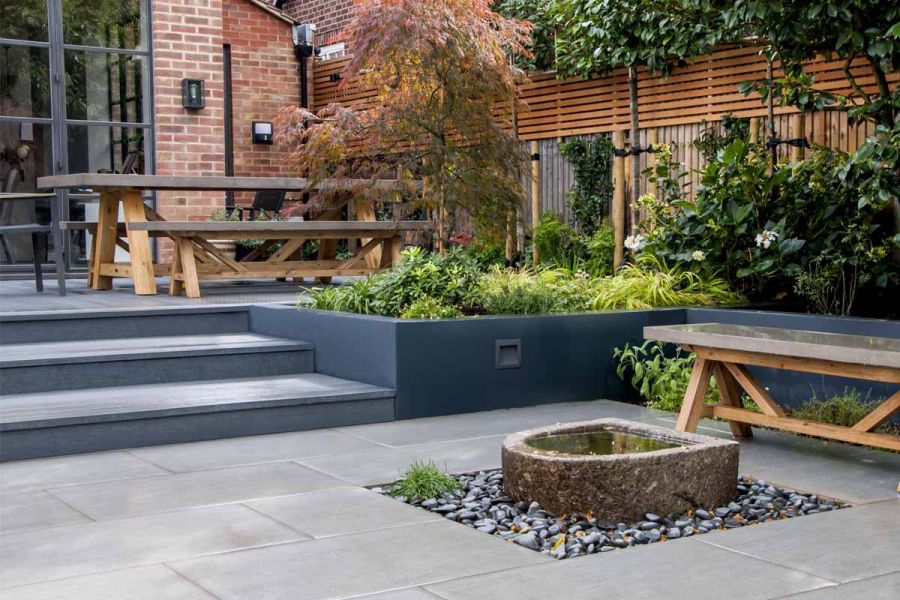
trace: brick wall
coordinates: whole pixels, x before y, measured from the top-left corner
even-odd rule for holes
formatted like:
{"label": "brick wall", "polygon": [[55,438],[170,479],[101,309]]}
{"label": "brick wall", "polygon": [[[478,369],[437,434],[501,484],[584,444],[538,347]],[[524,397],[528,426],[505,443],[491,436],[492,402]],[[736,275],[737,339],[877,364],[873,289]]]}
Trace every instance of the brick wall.
{"label": "brick wall", "polygon": [[[224,175],[224,125],[222,36],[222,0],[152,0],[153,87],[155,108],[156,172],[161,175]],[[157,195],[158,211],[170,220],[191,220],[204,219],[216,207],[224,205],[224,195],[220,193],[192,193],[162,192]],[[204,80],[207,106],[201,110],[188,110],[182,107],[181,82],[183,78],[200,78]]]}
{"label": "brick wall", "polygon": [[351,20],[354,0],[287,0],[282,9],[299,23],[311,23],[316,25],[317,34],[324,34],[331,31],[342,29],[348,25]]}
{"label": "brick wall", "polygon": [[[245,0],[223,0],[223,42],[232,46],[232,83],[234,158],[234,175],[239,176],[287,176],[293,174],[285,161],[288,148],[277,145],[252,144],[251,127],[254,120],[273,121],[279,109],[288,105],[298,105],[300,101],[300,83],[297,59],[294,55],[290,24],[268,13],[259,7]],[[249,203],[252,196],[245,195],[236,197],[236,203]]]}
{"label": "brick wall", "polygon": [[[152,39],[154,58],[154,89],[156,138],[156,172],[161,175],[225,175],[224,84],[223,44],[232,44],[232,75],[234,174],[240,176],[289,175],[290,171],[283,161],[287,150],[277,145],[251,144],[251,124],[253,120],[273,121],[281,106],[299,103],[299,81],[298,64],[293,52],[290,24],[247,0],[152,0]],[[212,211],[225,206],[225,194],[221,192],[159,192],[157,196],[158,211],[170,220],[205,220]],[[206,107],[200,111],[182,108],[181,82],[184,77],[204,79]],[[169,255],[168,244],[160,243],[160,252],[164,259]],[[236,197],[237,203],[250,203],[251,194]]]}

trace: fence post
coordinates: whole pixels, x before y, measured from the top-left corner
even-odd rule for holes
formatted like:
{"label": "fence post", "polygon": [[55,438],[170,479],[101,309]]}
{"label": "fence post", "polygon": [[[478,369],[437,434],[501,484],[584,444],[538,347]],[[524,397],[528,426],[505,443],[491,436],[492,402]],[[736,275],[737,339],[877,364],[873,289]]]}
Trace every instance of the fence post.
{"label": "fence post", "polygon": [[[531,205],[532,227],[532,235],[534,241],[534,233],[539,223],[541,215],[540,176],[541,178],[540,167],[539,145],[537,141],[532,141],[530,146],[531,152]],[[539,264],[540,260],[539,251],[537,245],[533,242],[533,253],[532,260],[534,265]]]}
{"label": "fence post", "polygon": [[760,117],[754,117],[750,119],[749,126],[749,139],[750,143],[755,144],[759,144],[760,122]]}
{"label": "fence post", "polygon": [[512,265],[516,250],[516,208],[511,208],[507,211],[506,234],[505,256],[508,265]]}
{"label": "fence post", "polygon": [[[792,115],[791,122],[791,137],[794,139],[800,139],[805,138],[805,113],[800,112]],[[803,157],[803,148],[796,146],[791,146],[791,152],[790,159],[792,163],[799,162]]]}
{"label": "fence post", "polygon": [[[614,230],[615,245],[614,250],[613,269],[615,270],[624,258],[625,220],[625,193],[626,187],[625,156],[615,156],[613,160],[613,199],[611,209],[611,218]],[[624,149],[625,131],[613,131],[612,138],[614,148],[618,150]]]}

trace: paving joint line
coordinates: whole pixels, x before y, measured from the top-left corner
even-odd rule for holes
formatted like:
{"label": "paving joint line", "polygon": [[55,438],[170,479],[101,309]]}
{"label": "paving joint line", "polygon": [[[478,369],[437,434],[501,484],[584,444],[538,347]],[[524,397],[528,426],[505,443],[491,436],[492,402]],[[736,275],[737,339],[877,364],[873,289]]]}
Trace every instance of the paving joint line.
{"label": "paving joint line", "polygon": [[166,562],[158,563],[177,577],[184,580],[190,584],[205,592],[217,600],[221,600],[223,599],[198,582],[193,580],[185,574],[178,571]]}
{"label": "paving joint line", "polygon": [[[701,536],[697,536],[695,539],[697,543],[701,543],[748,558],[758,560],[783,569],[800,573],[837,585],[842,582],[836,581],[827,577],[790,566],[779,563],[767,558],[724,546],[710,541],[699,539]],[[720,535],[728,532],[719,532]],[[827,586],[819,586],[822,587],[829,587]]]}

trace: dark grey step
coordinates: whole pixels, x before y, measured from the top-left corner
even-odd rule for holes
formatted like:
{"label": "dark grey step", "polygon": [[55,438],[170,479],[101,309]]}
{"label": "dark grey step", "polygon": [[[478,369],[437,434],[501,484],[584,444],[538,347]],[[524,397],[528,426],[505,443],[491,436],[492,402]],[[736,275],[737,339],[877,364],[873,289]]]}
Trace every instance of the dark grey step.
{"label": "dark grey step", "polygon": [[118,386],[132,384],[162,383],[229,378],[240,376],[269,376],[305,373],[313,371],[313,352],[310,343],[249,333],[169,336],[2,345],[0,349],[0,383],[4,394],[12,394]]}
{"label": "dark grey step", "polygon": [[124,309],[87,309],[67,311],[37,311],[0,314],[0,344],[12,344],[61,341],[155,336],[244,332],[248,330],[248,308],[244,306],[203,306],[199,307],[183,307]]}
{"label": "dark grey step", "polygon": [[300,375],[115,387],[65,392],[9,395],[0,400],[0,460],[10,460],[143,446],[388,421],[394,418],[394,390],[314,373]]}

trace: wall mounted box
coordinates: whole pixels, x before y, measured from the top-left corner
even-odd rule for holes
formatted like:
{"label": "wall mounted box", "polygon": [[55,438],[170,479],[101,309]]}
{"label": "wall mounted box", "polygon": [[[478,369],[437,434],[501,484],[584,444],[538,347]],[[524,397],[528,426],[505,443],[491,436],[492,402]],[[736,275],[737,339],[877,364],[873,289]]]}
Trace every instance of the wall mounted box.
{"label": "wall mounted box", "polygon": [[205,100],[204,81],[201,79],[186,78],[182,80],[182,103],[184,108],[195,110],[205,108]]}

